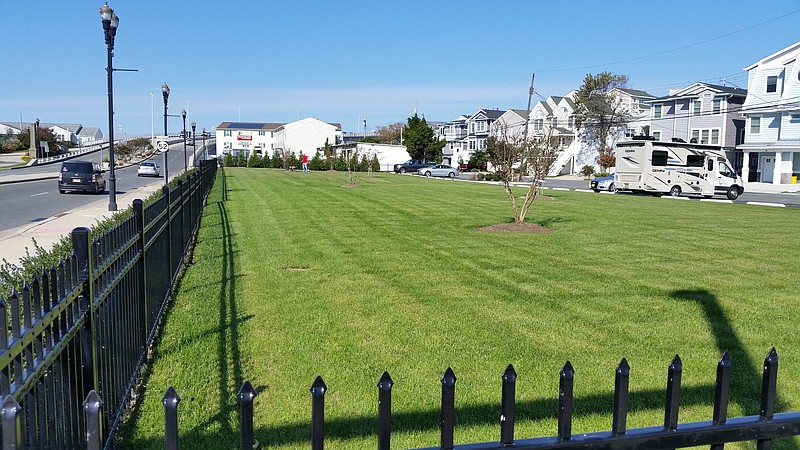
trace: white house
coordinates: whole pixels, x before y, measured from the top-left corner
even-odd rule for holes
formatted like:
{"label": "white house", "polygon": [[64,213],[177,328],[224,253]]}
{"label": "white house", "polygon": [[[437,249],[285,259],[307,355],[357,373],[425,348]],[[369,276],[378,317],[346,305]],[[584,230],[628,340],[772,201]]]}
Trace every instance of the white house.
{"label": "white house", "polygon": [[466,157],[468,144],[466,139],[467,135],[467,122],[470,116],[461,115],[452,121],[439,123],[434,131],[436,136],[440,140],[445,140],[446,144],[442,149],[443,163],[453,165],[457,165],[461,159],[465,162],[470,158]]}
{"label": "white house", "polygon": [[82,127],[77,136],[80,145],[91,145],[96,143],[102,141],[104,136],[100,128],[90,127]]}
{"label": "white house", "polygon": [[323,149],[326,142],[333,146],[343,142],[341,125],[337,123],[326,123],[314,118],[306,118],[300,120],[285,124],[278,127],[275,131],[275,140],[274,144],[276,149],[290,153],[294,152],[299,157],[300,153],[312,156]]}
{"label": "white house", "polygon": [[50,123],[41,123],[40,128],[49,128],[55,137],[57,141],[77,145],[79,144],[78,134],[82,127],[80,124]]}
{"label": "white house", "polygon": [[764,58],[743,70],[748,70],[748,86],[747,95],[741,110],[746,119],[744,142],[736,148],[744,153],[742,171],[742,177],[747,181],[751,181],[775,184],[787,184],[796,183],[800,173],[800,41]]}
{"label": "white house", "polygon": [[275,147],[275,133],[278,128],[285,124],[279,123],[228,122],[223,122],[216,127],[216,146],[220,155],[227,154],[237,155],[243,152],[247,157],[254,151],[262,155],[271,155]]}

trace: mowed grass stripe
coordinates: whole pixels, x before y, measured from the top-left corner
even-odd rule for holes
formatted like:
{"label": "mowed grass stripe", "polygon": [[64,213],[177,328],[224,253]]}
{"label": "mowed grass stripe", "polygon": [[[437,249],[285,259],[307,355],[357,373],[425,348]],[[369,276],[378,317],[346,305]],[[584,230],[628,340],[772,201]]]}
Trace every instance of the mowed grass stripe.
{"label": "mowed grass stripe", "polygon": [[218,179],[203,219],[195,261],[182,282],[147,383],[145,397],[124,438],[138,449],[163,447],[163,417],[159,400],[168,385],[174,385],[187,401],[181,404],[182,436],[200,448],[230,448],[238,426],[234,394],[242,377],[249,379],[261,390],[256,402],[257,439],[271,448],[307,448],[311,380],[320,373],[331,388],[325,398],[330,448],[374,448],[376,384],[382,370],[389,370],[395,380],[393,443],[397,448],[434,445],[438,442],[439,377],[448,365],[457,373],[457,442],[497,440],[500,375],[509,362],[518,369],[518,436],[554,435],[558,370],[568,358],[577,367],[575,433],[609,428],[614,368],[623,355],[633,365],[630,427],[661,424],[667,364],[679,352],[684,362],[681,421],[710,418],[715,363],[725,346],[734,353],[734,377],[731,414],[753,413],[760,388],[760,365],[770,345],[776,345],[781,356],[779,391],[785,407],[799,408],[798,363],[796,278],[798,235],[786,232],[799,219],[796,210],[666,201],[652,198],[544,191],[555,199],[535,202],[528,219],[552,228],[554,232],[528,235],[478,232],[475,228],[511,220],[510,206],[499,186],[432,180],[386,174],[360,175],[357,188],[346,188],[346,174],[227,168],[225,183]]}

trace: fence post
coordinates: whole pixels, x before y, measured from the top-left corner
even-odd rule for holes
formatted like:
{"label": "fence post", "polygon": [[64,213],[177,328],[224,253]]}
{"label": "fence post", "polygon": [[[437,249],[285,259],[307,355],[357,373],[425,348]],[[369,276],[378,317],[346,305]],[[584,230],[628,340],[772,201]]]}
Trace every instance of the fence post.
{"label": "fence post", "polygon": [[237,394],[240,402],[240,450],[252,450],[254,441],[253,430],[253,403],[254,399],[257,394],[250,381],[245,381]]}
{"label": "fence post", "polygon": [[162,403],[165,411],[165,446],[166,450],[178,450],[178,430],[177,409],[181,399],[174,388],[175,387],[170,386],[165,393],[162,399]]}
{"label": "fence post", "polygon": [[446,450],[453,449],[454,443],[454,389],[457,379],[451,367],[448,367],[440,380],[442,385],[441,426],[441,438],[440,445],[441,449]]}
{"label": "fence post", "polygon": [[504,372],[502,376],[501,413],[501,443],[503,447],[513,446],[514,442],[515,410],[515,385],[517,374],[512,364],[509,364]]}
{"label": "fence post", "polygon": [[95,390],[91,390],[83,403],[85,413],[86,425],[86,438],[87,450],[100,450],[102,447],[101,420],[101,407],[103,403]]}
{"label": "fence post", "polygon": [[682,371],[682,363],[680,357],[676,354],[669,366],[666,395],[665,415],[664,426],[664,431],[676,431],[678,424],[678,417],[681,379]]}
{"label": "fence post", "polygon": [[21,439],[20,424],[18,413],[22,410],[13,395],[7,395],[4,400],[2,406],[2,442],[4,450],[12,450],[21,449],[23,444]]}
{"label": "fence post", "polygon": [[320,375],[317,377],[310,387],[310,391],[312,396],[312,422],[311,426],[312,442],[312,450],[322,450],[324,441],[324,397],[327,387]]}
{"label": "fence post", "polygon": [[90,248],[89,229],[85,227],[80,227],[72,230],[71,236],[73,251],[76,257],[79,282],[83,285],[82,289],[81,314],[87,318],[80,332],[80,340],[82,351],[82,361],[84,386],[80,398],[92,390],[99,391],[98,380],[97,350],[95,345],[96,327],[94,315],[94,302],[92,272],[92,260]]}
{"label": "fence post", "polygon": [[571,440],[571,424],[573,409],[573,394],[574,376],[575,370],[568,359],[560,372],[559,393],[558,430],[558,442]]}
{"label": "fence post", "polygon": [[148,308],[146,283],[147,277],[146,272],[145,241],[143,203],[141,199],[134,199],[133,203],[134,223],[135,231],[138,237],[136,246],[139,257],[139,263],[137,264],[138,292],[141,315],[143,339],[146,341],[149,333],[149,326],[148,322],[149,314]]}
{"label": "fence post", "polygon": [[[8,320],[7,305],[3,298],[2,293],[0,293],[0,352],[3,352],[8,349]],[[10,375],[5,371],[0,371],[0,394],[6,395],[10,394]]]}
{"label": "fence post", "polygon": [[[773,346],[765,358],[763,368],[760,416],[760,420],[773,420],[776,400],[776,389],[778,362],[778,356],[775,348]],[[772,439],[757,440],[757,450],[768,450],[772,448]]]}
{"label": "fence post", "polygon": [[377,385],[379,391],[378,420],[378,450],[389,450],[391,437],[391,401],[393,381],[388,371],[384,371]]}
{"label": "fence post", "polygon": [[173,273],[172,266],[173,262],[172,253],[172,231],[171,208],[170,189],[168,185],[164,185],[161,190],[162,192],[162,197],[166,199],[166,205],[165,209],[167,222],[166,231],[167,240],[166,244],[167,252],[168,280],[167,285],[171,287]]}
{"label": "fence post", "polygon": [[629,383],[630,366],[625,358],[622,358],[615,371],[615,388],[613,404],[612,436],[624,435],[626,431],[626,422],[628,407]]}
{"label": "fence post", "polygon": [[[727,423],[727,411],[729,400],[729,390],[731,375],[731,370],[732,364],[730,356],[727,349],[718,361],[715,388],[714,408],[713,413],[712,424],[716,426]],[[712,444],[710,447],[711,450],[724,450],[724,444]]]}

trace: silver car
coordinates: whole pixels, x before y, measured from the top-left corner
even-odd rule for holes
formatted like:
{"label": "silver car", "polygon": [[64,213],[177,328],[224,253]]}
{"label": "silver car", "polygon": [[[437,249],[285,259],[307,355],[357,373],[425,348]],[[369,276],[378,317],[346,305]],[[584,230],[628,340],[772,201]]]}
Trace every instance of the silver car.
{"label": "silver car", "polygon": [[419,169],[419,174],[428,177],[447,177],[452,178],[456,177],[459,173],[458,169],[445,164],[438,164],[430,166]]}
{"label": "silver car", "polygon": [[590,188],[596,192],[604,191],[615,192],[617,191],[614,181],[614,174],[608,176],[595,178],[590,182]]}

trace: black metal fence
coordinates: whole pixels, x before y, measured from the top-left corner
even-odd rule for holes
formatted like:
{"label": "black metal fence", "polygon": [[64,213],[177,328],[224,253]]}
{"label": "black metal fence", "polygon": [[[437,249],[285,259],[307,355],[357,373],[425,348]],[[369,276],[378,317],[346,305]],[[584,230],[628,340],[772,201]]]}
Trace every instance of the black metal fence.
{"label": "black metal fence", "polygon": [[[204,161],[199,169],[172,189],[164,185],[161,197],[146,207],[138,199],[133,202],[133,215],[91,242],[87,228],[76,228],[72,233],[73,254],[11,294],[7,302],[0,297],[0,394],[3,399],[2,449],[31,448],[98,448],[109,445],[127,404],[175,279],[198,226],[204,202],[216,174],[216,161]],[[94,421],[86,425],[83,413],[95,412]]]}
{"label": "black metal fence", "polygon": [[[764,359],[760,414],[729,419],[727,415],[732,364],[727,352],[718,360],[712,419],[704,422],[678,423],[681,385],[682,363],[677,354],[668,368],[663,426],[627,429],[630,366],[624,358],[616,368],[611,431],[572,435],[574,369],[568,360],[560,372],[557,436],[515,440],[516,388],[517,373],[511,364],[502,374],[500,402],[498,406],[500,441],[454,445],[455,413],[455,387],[457,379],[451,368],[447,369],[441,378],[441,413],[439,446],[422,449],[489,450],[506,448],[527,449],[669,449],[708,445],[713,450],[723,450],[725,442],[756,441],[758,450],[772,449],[772,439],[800,435],[800,412],[775,413],[778,357],[774,347]],[[392,388],[394,383],[388,372],[384,372],[378,381],[378,406],[376,428],[379,450],[390,450],[392,427]],[[312,450],[323,450],[325,435],[324,404],[328,387],[319,375],[310,386],[311,402],[310,442]],[[240,405],[240,450],[251,450],[257,444],[253,427],[255,388],[246,380],[237,394]],[[87,449],[100,449],[102,443],[101,400],[94,390],[84,400]],[[169,387],[162,398],[165,417],[165,449],[172,450],[179,449],[178,420],[179,395],[173,387]],[[9,395],[2,406],[2,426],[5,437],[19,432],[18,414],[24,409]],[[17,448],[4,439],[3,450]]]}

